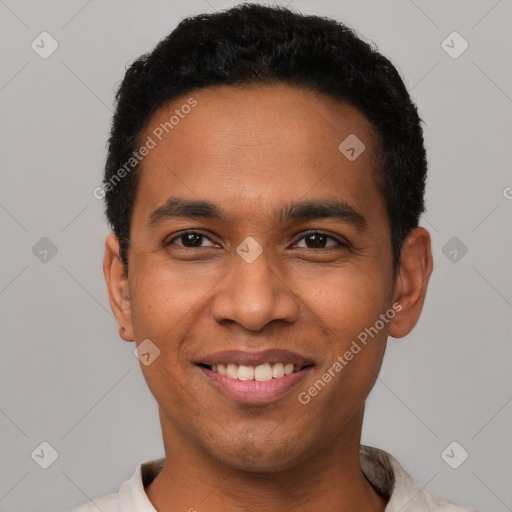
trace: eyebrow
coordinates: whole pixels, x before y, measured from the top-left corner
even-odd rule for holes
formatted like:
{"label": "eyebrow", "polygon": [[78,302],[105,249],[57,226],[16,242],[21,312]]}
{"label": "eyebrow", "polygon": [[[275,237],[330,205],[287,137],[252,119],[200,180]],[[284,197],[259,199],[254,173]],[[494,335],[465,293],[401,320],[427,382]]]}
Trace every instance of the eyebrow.
{"label": "eyebrow", "polygon": [[[296,220],[303,220],[330,219],[351,225],[363,231],[368,225],[365,217],[351,205],[343,201],[337,200],[330,201],[314,200],[292,202],[284,205],[274,211],[274,216],[279,223],[283,223]],[[150,214],[148,223],[149,227],[155,227],[166,219],[173,218],[208,219],[227,221],[227,215],[217,204],[204,200],[197,200],[169,197],[165,203]]]}

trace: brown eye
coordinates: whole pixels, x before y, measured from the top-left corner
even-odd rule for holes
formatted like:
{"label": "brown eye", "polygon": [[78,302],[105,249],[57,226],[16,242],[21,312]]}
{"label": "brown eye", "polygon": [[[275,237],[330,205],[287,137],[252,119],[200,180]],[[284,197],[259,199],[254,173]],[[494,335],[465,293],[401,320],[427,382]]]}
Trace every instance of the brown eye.
{"label": "brown eye", "polygon": [[[332,236],[324,233],[318,232],[310,232],[302,237],[299,241],[305,240],[305,248],[316,249],[323,249],[335,246],[343,247],[346,245],[340,241]],[[336,243],[329,246],[326,245],[329,239],[334,241]]]}
{"label": "brown eye", "polygon": [[[187,248],[191,248],[206,247],[202,245],[203,240],[207,240],[213,243],[207,236],[201,233],[193,231],[187,231],[189,232],[184,232],[176,236],[165,243],[166,246],[174,244],[180,246]],[[182,243],[175,243],[176,240]]]}

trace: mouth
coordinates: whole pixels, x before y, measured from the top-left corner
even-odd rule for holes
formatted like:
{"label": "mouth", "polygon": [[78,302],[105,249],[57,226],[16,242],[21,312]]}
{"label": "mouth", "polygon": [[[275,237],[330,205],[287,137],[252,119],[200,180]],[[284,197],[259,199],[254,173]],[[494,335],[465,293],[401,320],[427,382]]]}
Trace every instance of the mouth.
{"label": "mouth", "polygon": [[282,363],[280,362],[272,364],[268,362],[256,366],[233,363],[212,365],[201,363],[197,365],[211,371],[227,377],[228,378],[243,381],[253,381],[264,382],[273,379],[279,379],[291,374],[296,373],[312,365],[300,366],[295,365],[292,363]]}
{"label": "mouth", "polygon": [[289,392],[298,385],[315,365],[311,360],[288,351],[278,350],[268,350],[261,352],[231,351],[214,354],[201,359],[196,365],[211,384],[229,398],[238,402],[253,404],[257,403],[262,404],[276,400]]}

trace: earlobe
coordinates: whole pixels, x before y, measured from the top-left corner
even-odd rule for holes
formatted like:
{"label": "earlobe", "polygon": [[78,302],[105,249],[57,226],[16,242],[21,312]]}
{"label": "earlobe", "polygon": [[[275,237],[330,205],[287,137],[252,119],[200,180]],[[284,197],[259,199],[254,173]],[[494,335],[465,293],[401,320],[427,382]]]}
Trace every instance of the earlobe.
{"label": "earlobe", "polygon": [[119,334],[122,339],[126,341],[134,341],[133,329],[131,319],[131,313],[130,294],[128,276],[125,270],[121,259],[119,242],[115,234],[111,233],[107,237],[105,241],[105,251],[103,265],[103,270],[108,292],[110,305],[119,325]]}
{"label": "earlobe", "polygon": [[401,309],[390,323],[389,335],[396,338],[400,338],[406,335],[414,328],[421,314],[433,265],[430,235],[426,229],[419,227],[410,232],[404,241],[401,253],[401,257],[395,283],[394,299],[393,303],[400,304]]}

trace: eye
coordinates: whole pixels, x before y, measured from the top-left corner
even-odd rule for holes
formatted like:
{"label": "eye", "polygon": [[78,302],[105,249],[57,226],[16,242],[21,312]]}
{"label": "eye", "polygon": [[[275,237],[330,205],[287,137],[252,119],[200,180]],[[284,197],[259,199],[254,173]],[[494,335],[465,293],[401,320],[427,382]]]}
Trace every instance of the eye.
{"label": "eye", "polygon": [[[328,234],[320,232],[309,232],[301,237],[296,244],[299,248],[316,249],[326,249],[334,247],[346,247],[347,244]],[[189,248],[214,247],[216,244],[208,236],[196,231],[186,231],[175,236],[164,243],[165,246],[176,245],[180,247]],[[303,241],[306,244],[301,247],[297,245],[297,244]],[[203,241],[209,241],[211,245],[203,245]],[[327,245],[330,239],[333,243]]]}
{"label": "eye", "polygon": [[[305,235],[299,239],[299,242],[304,240],[306,245],[300,248],[320,249],[324,249],[337,246],[340,247],[346,247],[346,244],[336,238],[325,233],[319,232],[310,232]],[[328,239],[332,240],[336,243],[334,245],[326,246]]]}
{"label": "eye", "polygon": [[177,240],[181,241],[181,245],[180,243],[174,244],[187,248],[191,248],[204,247],[201,242],[204,240],[209,240],[213,245],[205,246],[210,247],[216,245],[210,238],[203,234],[195,231],[186,231],[170,239],[163,244],[166,246],[172,245]]}

